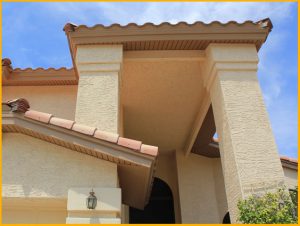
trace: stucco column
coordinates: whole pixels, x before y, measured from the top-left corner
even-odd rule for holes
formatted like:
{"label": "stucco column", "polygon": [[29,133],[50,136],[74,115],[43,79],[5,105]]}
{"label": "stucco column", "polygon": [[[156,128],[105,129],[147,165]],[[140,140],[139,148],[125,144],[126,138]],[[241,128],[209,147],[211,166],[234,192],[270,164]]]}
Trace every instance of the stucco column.
{"label": "stucco column", "polygon": [[79,75],[79,79],[76,110],[75,120],[86,125],[96,127],[104,131],[116,133],[120,133],[121,127],[120,119],[121,117],[119,104],[120,88],[120,74],[123,55],[122,45],[79,45],[77,48],[75,61]]}
{"label": "stucco column", "polygon": [[258,60],[257,51],[255,45],[247,44],[211,44],[206,50],[206,61],[204,67],[204,72],[205,84],[210,94],[212,103],[215,121],[219,140],[221,159],[225,183],[228,205],[231,218],[231,222],[236,222],[238,215],[237,203],[239,199],[247,197],[250,194],[272,190],[283,184],[284,178],[282,167],[264,103],[260,87],[257,78],[257,68]]}

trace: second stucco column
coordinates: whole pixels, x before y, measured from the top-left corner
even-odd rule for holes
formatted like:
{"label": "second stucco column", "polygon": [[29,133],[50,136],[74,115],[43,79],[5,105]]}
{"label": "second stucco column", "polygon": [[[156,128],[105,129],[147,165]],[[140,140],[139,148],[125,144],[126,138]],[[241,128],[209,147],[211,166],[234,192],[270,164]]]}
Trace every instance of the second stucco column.
{"label": "second stucco column", "polygon": [[277,149],[264,103],[257,77],[257,69],[258,57],[255,45],[241,44],[232,45],[226,44],[212,44],[206,50],[206,60],[204,74],[206,86],[210,93],[219,141],[221,158],[226,190],[228,205],[232,223],[237,222],[238,212],[237,206],[238,200],[246,197],[250,194],[276,189],[279,186],[283,185],[284,177]]}
{"label": "second stucco column", "polygon": [[76,64],[79,75],[79,79],[76,110],[75,120],[80,123],[90,126],[96,127],[101,130],[114,133],[121,133],[121,125],[120,104],[119,100],[120,92],[121,67],[123,56],[123,52],[122,45],[78,45],[76,53]]}

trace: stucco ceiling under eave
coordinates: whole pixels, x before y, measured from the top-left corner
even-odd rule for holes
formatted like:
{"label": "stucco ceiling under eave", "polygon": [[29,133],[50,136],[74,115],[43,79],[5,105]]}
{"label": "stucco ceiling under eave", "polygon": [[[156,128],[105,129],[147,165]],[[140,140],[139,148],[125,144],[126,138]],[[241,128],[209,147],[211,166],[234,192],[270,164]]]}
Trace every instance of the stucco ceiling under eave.
{"label": "stucco ceiling under eave", "polygon": [[203,84],[201,76],[201,61],[169,61],[125,61],[123,65],[121,96],[121,102],[123,107],[124,127],[124,133],[127,137],[145,141],[151,144],[159,147],[160,152],[172,150],[181,150],[183,149],[192,130],[196,117],[199,112],[203,94]]}

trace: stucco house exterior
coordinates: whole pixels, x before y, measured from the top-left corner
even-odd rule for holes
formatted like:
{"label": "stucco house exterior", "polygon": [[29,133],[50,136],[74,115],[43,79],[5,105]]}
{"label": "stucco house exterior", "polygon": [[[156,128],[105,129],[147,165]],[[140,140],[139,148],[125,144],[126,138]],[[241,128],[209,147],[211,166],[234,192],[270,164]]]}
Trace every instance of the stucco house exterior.
{"label": "stucco house exterior", "polygon": [[[110,26],[98,25],[90,27],[68,23],[64,28],[69,45],[73,65],[72,69],[16,68],[7,57],[2,62],[2,223],[207,223],[223,223],[229,211],[231,223],[237,222],[237,201],[251,194],[273,190],[284,185],[292,189],[297,185],[297,160],[279,156],[257,78],[258,53],[272,29],[272,23],[268,18],[257,22],[247,21],[243,23],[229,22],[224,24],[216,21],[208,24],[200,22],[189,24],[182,22],[175,25],[164,23],[157,25],[149,23],[143,25],[129,24],[125,26],[114,24]],[[95,209],[88,209],[86,201],[92,191],[96,194],[97,204]],[[213,138],[216,132],[219,139]]]}

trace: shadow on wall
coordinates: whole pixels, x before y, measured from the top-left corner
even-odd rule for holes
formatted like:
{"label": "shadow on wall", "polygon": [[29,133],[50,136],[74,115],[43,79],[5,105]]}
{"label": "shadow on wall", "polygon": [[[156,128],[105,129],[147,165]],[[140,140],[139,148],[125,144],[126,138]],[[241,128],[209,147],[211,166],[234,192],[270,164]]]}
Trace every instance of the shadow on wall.
{"label": "shadow on wall", "polygon": [[173,196],[170,188],[162,179],[154,178],[153,186],[149,202],[146,207],[142,210],[137,209],[130,207],[130,212],[129,219],[130,223],[175,223],[175,217],[173,201]]}

